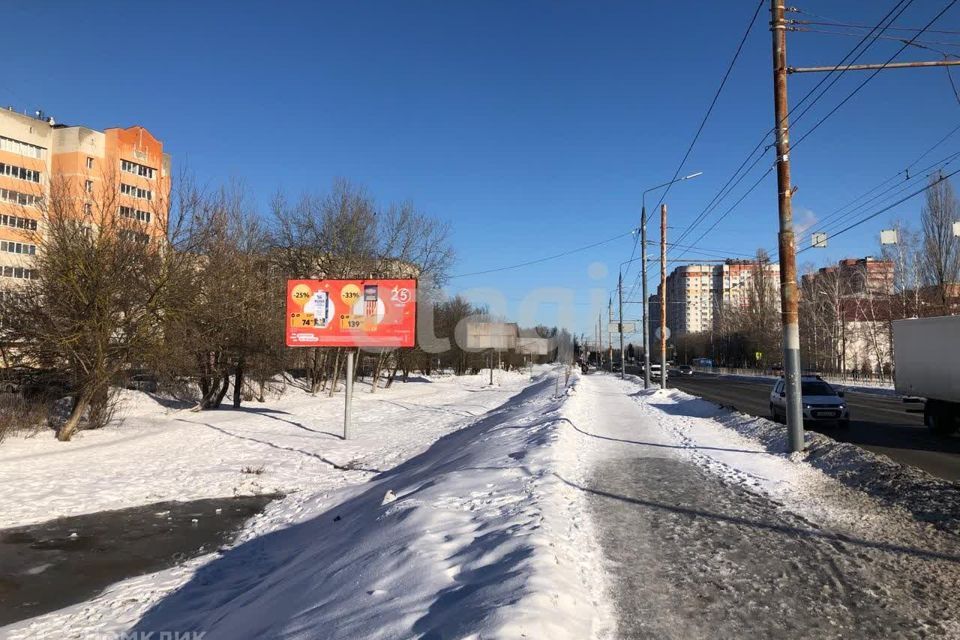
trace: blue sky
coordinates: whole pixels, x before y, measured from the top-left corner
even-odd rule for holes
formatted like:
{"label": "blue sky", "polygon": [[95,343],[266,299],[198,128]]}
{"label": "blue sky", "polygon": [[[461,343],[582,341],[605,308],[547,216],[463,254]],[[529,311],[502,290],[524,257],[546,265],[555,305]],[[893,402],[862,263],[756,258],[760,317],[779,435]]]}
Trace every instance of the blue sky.
{"label": "blue sky", "polygon": [[[6,64],[0,82],[0,102],[23,110],[41,108],[65,122],[99,128],[142,123],[163,139],[177,165],[186,165],[204,182],[240,179],[266,203],[271,193],[325,190],[336,176],[365,185],[381,202],[410,199],[426,211],[451,223],[458,257],[455,274],[485,270],[546,256],[626,232],[638,222],[641,191],[672,177],[756,6],[752,0],[716,3],[638,2],[89,2],[12,3],[4,7]],[[819,219],[900,170],[959,123],[960,108],[943,69],[882,72],[792,154],[798,222]],[[769,20],[765,6],[730,80],[683,173],[703,171],[704,175],[674,188],[668,198],[673,238],[696,217],[773,123]],[[450,291],[490,286],[514,303],[538,287],[573,287],[581,314],[578,330],[591,326],[588,290],[614,288],[618,264],[629,257],[633,241],[627,237],[600,247],[521,269],[451,280]],[[775,186],[772,175],[699,244],[726,254],[748,253],[777,244]],[[800,255],[818,265],[844,257],[877,253],[877,233],[895,217],[918,221],[919,197],[831,242],[830,248]],[[801,32],[790,35],[789,58],[795,65],[825,65],[837,62],[858,39]],[[801,9],[840,21],[875,24],[894,2],[803,0]],[[863,73],[847,73],[794,130],[794,140],[866,77]],[[920,0],[897,22],[923,26],[947,2]],[[899,44],[887,41],[873,46],[861,61],[884,62]],[[794,103],[821,77],[796,75],[789,82]],[[698,229],[705,230],[757,177],[751,177]],[[959,133],[929,156],[929,163],[958,150]],[[960,10],[950,10],[937,27],[960,29]],[[937,59],[937,53],[914,50],[901,59]],[[598,278],[588,267],[597,261],[607,266],[608,276]]]}

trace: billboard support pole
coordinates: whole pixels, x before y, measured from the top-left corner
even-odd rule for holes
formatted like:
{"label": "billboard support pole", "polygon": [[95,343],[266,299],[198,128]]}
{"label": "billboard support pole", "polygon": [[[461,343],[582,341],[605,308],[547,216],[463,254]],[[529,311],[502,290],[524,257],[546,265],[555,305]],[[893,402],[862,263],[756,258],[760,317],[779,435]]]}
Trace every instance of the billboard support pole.
{"label": "billboard support pole", "polygon": [[353,349],[347,349],[346,372],[346,380],[345,399],[344,418],[343,439],[348,440],[352,418],[351,412],[352,406],[353,389],[354,367],[354,353]]}

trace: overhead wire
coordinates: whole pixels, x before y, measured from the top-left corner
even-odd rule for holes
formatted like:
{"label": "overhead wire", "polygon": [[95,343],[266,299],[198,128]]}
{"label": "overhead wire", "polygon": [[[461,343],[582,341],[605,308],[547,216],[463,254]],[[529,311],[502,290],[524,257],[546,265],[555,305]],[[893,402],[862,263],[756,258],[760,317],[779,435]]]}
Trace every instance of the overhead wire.
{"label": "overhead wire", "polygon": [[[892,190],[894,196],[908,189],[920,179],[929,177],[935,168],[944,169],[960,157],[960,152],[956,152],[922,169],[912,177],[906,176],[904,181],[887,187],[872,197],[840,215],[844,210],[849,208],[849,204],[844,206],[818,221],[816,231],[805,231],[798,240],[798,244],[804,243],[809,240],[817,233],[828,233],[848,219],[878,200],[888,195]],[[891,181],[887,179],[880,187]],[[901,171],[898,176],[905,172]]]}
{"label": "overhead wire", "polygon": [[[815,124],[796,140],[791,146],[791,151],[797,148],[802,142],[845,104],[881,71],[888,65],[908,47],[915,45],[916,40],[949,10],[955,5],[958,0],[952,0],[925,25],[918,30],[912,37],[907,40],[899,39],[904,44],[878,68],[856,87]],[[853,213],[878,197],[878,195],[841,217],[846,219]],[[929,150],[923,154],[921,158],[931,151],[955,132],[955,128]],[[956,158],[956,154],[945,159],[945,166]],[[831,223],[828,228],[834,228],[837,223]],[[818,232],[823,232],[824,228],[818,228]],[[886,189],[881,195],[890,189]],[[808,239],[812,238],[812,232]]]}
{"label": "overhead wire", "polygon": [[[856,62],[876,40],[873,35],[879,29],[877,35],[882,34],[886,24],[895,21],[915,0],[899,0],[863,38],[829,71],[821,79],[815,86],[802,97],[787,115],[796,124],[829,90],[847,70],[844,66]],[[739,173],[766,141],[769,135],[775,131],[775,127],[768,130],[727,182],[704,209],[687,227],[680,236],[681,241],[708,216],[736,187],[756,165],[763,156],[762,152],[743,175],[738,178]],[[754,190],[758,187],[764,178],[773,171],[771,166],[740,198],[735,205],[721,216],[721,221]],[[816,98],[797,113],[794,113],[815,94]],[[773,145],[766,145],[764,152]],[[716,222],[709,230],[716,228]]]}
{"label": "overhead wire", "polygon": [[540,258],[509,265],[483,270],[472,272],[453,275],[448,279],[455,279],[506,271],[542,263],[577,253],[609,243],[635,233],[637,229],[631,229],[630,231],[618,234],[603,240],[574,248],[563,252]]}
{"label": "overhead wire", "polygon": [[[925,186],[876,211],[856,222],[851,224],[837,232],[832,237],[836,237],[845,233],[911,199],[921,194],[940,183],[959,173],[960,169],[957,169],[947,174],[941,174],[937,179],[932,181]],[[798,254],[812,248],[812,245],[796,251]]]}
{"label": "overhead wire", "polygon": [[795,150],[807,138],[851,99],[868,83],[881,71],[885,68],[917,38],[921,35],[951,8],[956,4],[958,0],[952,0],[939,12],[921,29],[907,42],[905,43],[878,68],[874,70],[871,74],[852,91],[838,103],[814,125],[799,137],[796,141],[791,144],[791,151]]}
{"label": "overhead wire", "polygon": [[[744,46],[758,18],[760,11],[765,4],[765,0],[759,0],[756,7],[732,57],[704,115],[671,180],[666,186],[665,190],[660,196],[652,211],[656,211],[664,201],[680,174],[704,129],[741,54]],[[632,261],[636,251],[637,241],[635,240],[630,259]]]}
{"label": "overhead wire", "polygon": [[[942,54],[952,56],[957,55],[933,48],[935,46],[943,46],[960,47],[960,42],[952,42],[921,40],[916,40],[910,44],[917,48],[927,49]],[[862,34],[854,32],[846,32],[832,31],[799,27],[793,27],[787,30],[792,32],[803,33],[814,33],[824,35],[828,35],[850,37],[861,37]],[[893,36],[879,35],[876,39],[893,41],[903,43],[908,41],[904,36]]]}
{"label": "overhead wire", "polygon": [[[808,24],[820,26],[832,26],[849,28],[870,29],[869,25],[859,24],[836,20],[801,9],[797,8],[792,8],[790,12],[796,14],[805,15],[809,15],[813,17],[821,18],[821,21],[797,20],[791,20],[791,23],[798,24]],[[911,32],[919,30],[919,27],[907,27],[899,25],[892,25],[886,28],[890,31],[904,31]],[[927,29],[929,33],[949,35],[960,35],[960,31],[955,30]]]}

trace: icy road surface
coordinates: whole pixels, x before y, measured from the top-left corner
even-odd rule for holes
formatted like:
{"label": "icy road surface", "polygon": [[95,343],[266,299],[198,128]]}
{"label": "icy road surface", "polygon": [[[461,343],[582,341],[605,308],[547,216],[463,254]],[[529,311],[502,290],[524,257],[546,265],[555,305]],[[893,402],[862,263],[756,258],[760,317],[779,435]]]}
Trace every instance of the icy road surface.
{"label": "icy road surface", "polygon": [[709,418],[683,415],[702,401],[679,400],[675,392],[644,393],[635,383],[597,375],[583,377],[566,413],[580,438],[580,478],[566,480],[585,492],[611,581],[620,638],[710,638],[725,637],[802,638],[960,638],[960,553],[956,538],[927,529],[845,488],[803,462],[768,453]]}

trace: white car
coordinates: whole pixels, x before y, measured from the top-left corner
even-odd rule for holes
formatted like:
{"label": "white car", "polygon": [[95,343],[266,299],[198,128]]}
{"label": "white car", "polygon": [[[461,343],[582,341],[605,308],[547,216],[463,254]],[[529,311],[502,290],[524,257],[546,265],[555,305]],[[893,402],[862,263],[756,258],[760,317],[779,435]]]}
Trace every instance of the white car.
{"label": "white car", "polygon": [[[838,391],[818,376],[801,376],[802,411],[805,423],[831,423],[843,428],[848,427],[850,418],[849,410],[842,391]],[[786,406],[785,381],[782,377],[776,383],[770,395],[770,415],[773,420],[778,422],[786,420]]]}

